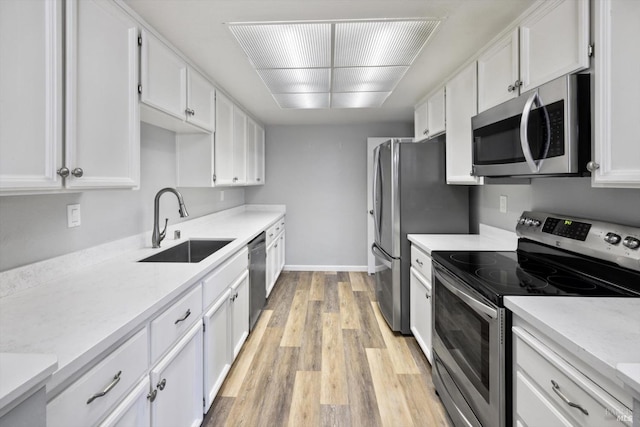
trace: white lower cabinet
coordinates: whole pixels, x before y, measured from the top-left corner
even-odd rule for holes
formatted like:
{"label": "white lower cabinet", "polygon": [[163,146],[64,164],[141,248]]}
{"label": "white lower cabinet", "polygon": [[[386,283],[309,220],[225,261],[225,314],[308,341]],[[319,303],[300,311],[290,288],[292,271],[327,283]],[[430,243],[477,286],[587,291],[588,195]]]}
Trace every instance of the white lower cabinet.
{"label": "white lower cabinet", "polygon": [[150,427],[150,408],[151,403],[149,398],[150,382],[149,378],[145,377],[123,401],[111,413],[107,419],[100,424],[100,427]]}
{"label": "white lower cabinet", "polygon": [[152,389],[150,393],[151,407],[151,425],[155,427],[173,427],[177,426],[196,427],[200,425],[203,419],[203,342],[202,323],[198,322],[180,341],[150,372],[150,377]]}
{"label": "white lower cabinet", "polygon": [[558,344],[548,339],[514,315],[513,338],[513,424],[531,427],[573,426],[588,427],[615,427],[630,426],[631,422],[628,416],[631,412],[632,400],[621,387],[578,360]]}
{"label": "white lower cabinet", "polygon": [[273,225],[267,229],[266,242],[267,247],[266,252],[266,296],[268,297],[285,265],[285,219],[283,216]]}
{"label": "white lower cabinet", "polygon": [[204,315],[204,325],[205,329],[204,338],[204,381],[205,413],[209,410],[230,368],[233,359],[230,350],[230,335],[229,331],[231,322],[230,315],[230,302],[231,290],[227,289]]}
{"label": "white lower cabinet", "polygon": [[232,323],[231,328],[232,332],[231,336],[231,340],[233,352],[233,358],[235,359],[248,335],[249,331],[249,275],[247,270],[230,288],[231,292],[230,301],[231,299],[231,313]]}
{"label": "white lower cabinet", "polygon": [[428,360],[432,364],[432,353],[431,349],[432,343],[432,289],[431,285],[415,268],[411,268],[410,272],[410,329]]}

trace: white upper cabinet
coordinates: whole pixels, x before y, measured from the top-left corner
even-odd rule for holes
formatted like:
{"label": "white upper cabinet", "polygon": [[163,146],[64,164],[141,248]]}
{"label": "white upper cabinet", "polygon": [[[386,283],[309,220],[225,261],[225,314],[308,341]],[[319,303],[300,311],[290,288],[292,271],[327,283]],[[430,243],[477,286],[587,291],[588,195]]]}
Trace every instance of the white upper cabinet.
{"label": "white upper cabinet", "polygon": [[[62,91],[63,85],[62,0],[42,0],[26,2],[22,0],[0,0],[0,62],[2,69],[0,73],[0,190],[58,189],[62,187],[62,180],[55,171],[62,166],[63,144],[63,121]],[[29,37],[19,37],[24,33]]]}
{"label": "white upper cabinet", "polygon": [[246,160],[246,181],[247,185],[264,185],[264,129],[253,120],[248,117],[247,124]]}
{"label": "white upper cabinet", "polygon": [[264,185],[266,180],[265,173],[265,158],[266,154],[265,147],[265,131],[263,127],[258,125],[256,128],[255,140],[256,146],[256,165],[255,174],[256,180],[255,184]]}
{"label": "white upper cabinet", "polygon": [[65,165],[71,171],[66,181],[67,188],[103,188],[120,187],[131,188],[139,185],[139,109],[137,88],[138,82],[138,28],[136,22],[113,3],[103,0],[68,0],[66,12],[67,31],[66,40],[66,138]]}
{"label": "white upper cabinet", "polygon": [[488,48],[478,59],[478,111],[482,112],[509,99],[563,75],[585,69],[589,67],[589,0],[553,0],[540,3],[521,23],[519,27]]}
{"label": "white upper cabinet", "polygon": [[518,55],[518,31],[516,30],[497,42],[488,50],[478,58],[478,113],[506,101],[518,95],[519,78]]}
{"label": "white upper cabinet", "polygon": [[592,185],[598,187],[631,187],[640,188],[640,140],[637,129],[637,122],[640,115],[640,104],[637,99],[640,94],[640,82],[637,77],[640,70],[640,55],[634,54],[629,50],[629,46],[635,46],[640,38],[640,2],[631,0],[597,0],[595,4],[595,71],[593,75],[595,82],[594,104],[595,109],[594,142],[592,164]]}
{"label": "white upper cabinet", "polygon": [[446,105],[446,120],[447,126],[446,149],[446,171],[447,183],[454,184],[476,185],[483,183],[483,179],[471,175],[472,163],[472,136],[471,117],[477,114],[477,63],[473,62],[450,80],[446,85],[447,100]]}
{"label": "white upper cabinet", "polygon": [[[142,115],[143,120],[162,127],[181,132],[185,131],[192,132],[196,130],[190,127],[186,127],[180,122],[187,122],[207,131],[213,131],[215,127],[215,91],[213,85],[200,74],[193,69],[179,56],[170,48],[147,31],[142,30],[141,85],[141,101],[145,104],[152,107],[157,111],[145,109]],[[177,122],[157,113],[162,112],[178,120]]]}
{"label": "white upper cabinet", "polygon": [[544,6],[525,19],[520,26],[520,79],[522,83],[521,91],[527,91],[563,75],[589,67],[589,0],[557,0],[548,2],[544,2]]}
{"label": "white upper cabinet", "polygon": [[226,97],[219,92],[216,95],[216,107],[215,111],[216,117],[215,148],[215,178],[214,180],[216,185],[231,185],[233,182],[233,167],[234,141],[233,137],[234,121],[234,104]]}
{"label": "white upper cabinet", "polygon": [[247,138],[247,115],[234,104],[233,119],[233,172],[232,185],[242,185],[246,183],[246,160]]}
{"label": "white upper cabinet", "polygon": [[423,102],[415,107],[414,114],[414,139],[417,141],[437,136],[445,132],[445,89],[442,87],[432,94]]}

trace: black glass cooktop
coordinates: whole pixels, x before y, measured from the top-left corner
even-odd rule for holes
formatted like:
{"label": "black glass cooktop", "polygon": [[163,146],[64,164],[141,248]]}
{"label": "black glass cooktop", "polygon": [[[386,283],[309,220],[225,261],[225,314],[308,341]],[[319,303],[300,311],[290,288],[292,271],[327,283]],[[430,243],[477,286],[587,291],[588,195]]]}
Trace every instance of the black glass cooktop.
{"label": "black glass cooktop", "polygon": [[543,245],[536,244],[521,243],[517,252],[471,251],[436,251],[432,253],[433,259],[488,299],[501,307],[503,296],[518,296],[522,295],[618,297],[640,297],[640,273],[596,260],[572,254]]}

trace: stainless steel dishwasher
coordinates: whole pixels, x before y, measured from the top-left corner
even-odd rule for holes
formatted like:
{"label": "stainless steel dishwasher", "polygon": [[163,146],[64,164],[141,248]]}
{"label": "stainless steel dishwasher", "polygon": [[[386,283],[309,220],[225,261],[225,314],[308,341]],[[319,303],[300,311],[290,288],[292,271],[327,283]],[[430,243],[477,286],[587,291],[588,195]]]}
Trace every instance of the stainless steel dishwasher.
{"label": "stainless steel dishwasher", "polygon": [[249,322],[249,331],[253,330],[256,323],[266,302],[266,233],[264,232],[249,242],[248,246],[249,252],[249,297],[250,303]]}

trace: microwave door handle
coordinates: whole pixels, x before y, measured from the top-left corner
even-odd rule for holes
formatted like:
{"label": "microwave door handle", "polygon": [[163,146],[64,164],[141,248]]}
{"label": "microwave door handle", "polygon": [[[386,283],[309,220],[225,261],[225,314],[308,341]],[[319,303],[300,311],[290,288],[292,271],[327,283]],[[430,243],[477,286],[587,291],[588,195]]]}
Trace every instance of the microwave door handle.
{"label": "microwave door handle", "polygon": [[[522,151],[532,173],[538,173],[540,169],[541,163],[536,163],[531,152],[528,136],[529,119],[531,111],[536,103],[539,105],[541,104],[537,91],[530,96],[525,105],[522,115],[520,126],[520,139]],[[547,124],[549,123],[547,119]]]}
{"label": "microwave door handle", "polygon": [[439,279],[440,283],[475,311],[486,315],[492,319],[497,319],[497,310],[483,303],[476,298],[468,294],[449,282],[450,279],[446,277],[438,270],[434,269],[433,274]]}

